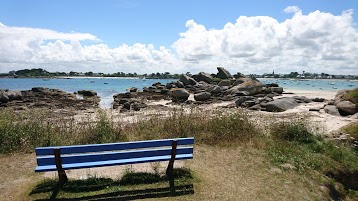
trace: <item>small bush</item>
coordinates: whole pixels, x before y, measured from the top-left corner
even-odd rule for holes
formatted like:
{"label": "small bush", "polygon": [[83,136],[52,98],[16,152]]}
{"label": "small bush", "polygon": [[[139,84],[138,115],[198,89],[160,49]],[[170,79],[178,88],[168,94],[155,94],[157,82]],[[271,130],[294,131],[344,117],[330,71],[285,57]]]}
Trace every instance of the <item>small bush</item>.
{"label": "small bush", "polygon": [[271,133],[271,134],[274,138],[275,139],[287,141],[293,141],[301,143],[310,143],[316,141],[317,137],[311,130],[309,127],[309,123],[299,119],[294,119],[294,120],[278,122],[273,124],[270,129]]}
{"label": "small bush", "polygon": [[357,108],[358,106],[358,88],[351,90],[346,94],[344,98],[349,101],[351,101],[351,102],[356,104]]}

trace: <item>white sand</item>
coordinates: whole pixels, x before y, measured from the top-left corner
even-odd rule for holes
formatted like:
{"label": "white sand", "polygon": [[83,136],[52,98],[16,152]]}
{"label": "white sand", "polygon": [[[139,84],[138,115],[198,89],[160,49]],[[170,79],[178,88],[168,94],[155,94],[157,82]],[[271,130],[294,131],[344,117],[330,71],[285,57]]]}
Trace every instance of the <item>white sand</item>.
{"label": "white sand", "polygon": [[334,99],[335,95],[338,92],[331,91],[327,91],[321,90],[323,91],[318,91],[300,90],[294,90],[290,89],[288,90],[284,90],[285,93],[295,93],[293,94],[284,94],[285,97],[300,96],[306,96],[308,98],[317,98],[315,97],[324,98],[328,100],[333,99]]}

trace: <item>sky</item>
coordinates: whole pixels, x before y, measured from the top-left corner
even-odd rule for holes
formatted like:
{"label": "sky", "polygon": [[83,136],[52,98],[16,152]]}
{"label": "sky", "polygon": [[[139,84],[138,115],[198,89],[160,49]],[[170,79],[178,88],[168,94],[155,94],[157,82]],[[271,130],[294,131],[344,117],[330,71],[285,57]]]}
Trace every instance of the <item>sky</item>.
{"label": "sky", "polygon": [[278,73],[303,72],[358,75],[358,0],[252,0],[248,1],[238,0],[203,1],[195,0],[67,0],[58,1],[37,0],[0,0],[0,73],[27,68],[41,68],[51,71],[102,72],[107,73],[122,72],[153,73],[151,72],[192,73],[203,72],[215,73],[217,66],[223,66],[232,73],[257,74],[268,73],[274,71]]}

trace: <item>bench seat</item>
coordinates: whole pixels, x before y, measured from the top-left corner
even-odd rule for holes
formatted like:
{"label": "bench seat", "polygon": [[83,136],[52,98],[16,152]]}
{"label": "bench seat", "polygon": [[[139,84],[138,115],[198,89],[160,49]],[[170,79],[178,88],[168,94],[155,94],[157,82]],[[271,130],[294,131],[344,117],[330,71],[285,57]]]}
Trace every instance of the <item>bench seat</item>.
{"label": "bench seat", "polygon": [[[93,167],[113,166],[119,165],[134,164],[141,163],[154,162],[165,161],[169,161],[171,157],[172,156],[165,156],[146,157],[142,158],[126,159],[117,160],[101,161],[93,162],[79,163],[67,164],[63,164],[62,166],[64,170],[74,169],[95,168]],[[40,172],[55,171],[57,170],[56,165],[48,165],[44,166],[37,166],[35,170],[35,172]],[[175,160],[193,159],[193,154],[182,154],[180,155],[176,155]]]}

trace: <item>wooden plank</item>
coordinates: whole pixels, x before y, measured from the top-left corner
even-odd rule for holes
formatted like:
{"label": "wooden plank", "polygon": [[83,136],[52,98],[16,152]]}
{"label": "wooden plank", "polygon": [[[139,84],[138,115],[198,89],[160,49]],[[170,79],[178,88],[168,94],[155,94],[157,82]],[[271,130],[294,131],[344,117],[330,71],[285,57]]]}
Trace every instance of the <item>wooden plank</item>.
{"label": "wooden plank", "polygon": [[136,149],[153,147],[170,146],[173,140],[178,141],[178,145],[190,145],[194,144],[194,137],[188,138],[176,138],[172,139],[154,140],[147,141],[125,142],[117,143],[101,144],[79,145],[71,146],[67,146],[45,147],[39,147],[35,150],[37,156],[48,155],[53,155],[53,149],[57,148],[61,148],[61,153],[62,155],[66,154],[79,153],[93,152],[106,151],[115,151],[131,149]]}
{"label": "wooden plank", "polygon": [[[79,163],[93,162],[98,161],[117,160],[134,158],[151,157],[158,156],[171,155],[173,149],[169,148],[162,148],[160,149],[145,149],[117,152],[108,152],[88,154],[65,155],[65,156],[61,155],[61,159],[62,165],[66,164]],[[52,165],[56,164],[54,156],[43,156],[41,157],[37,157],[37,163],[39,166]],[[193,154],[193,147],[181,147],[177,149],[177,154]],[[62,154],[62,149],[61,152]]]}
{"label": "wooden plank", "polygon": [[[109,161],[91,162],[86,163],[68,164],[64,164],[63,167],[64,170],[75,169],[92,168],[97,167],[110,166],[123,165],[132,164],[143,163],[152,162],[165,161],[169,161],[171,157],[171,155],[166,155],[168,156],[157,156],[153,157],[137,158],[133,159],[113,160]],[[37,166],[35,170],[35,172],[37,172],[56,171],[56,166],[54,165],[50,165],[46,166]],[[193,158],[193,154],[181,154],[183,155],[178,155],[176,156],[176,160],[180,160],[191,159]]]}

